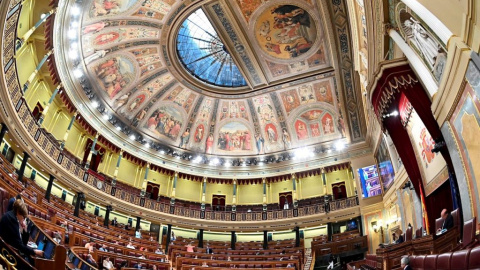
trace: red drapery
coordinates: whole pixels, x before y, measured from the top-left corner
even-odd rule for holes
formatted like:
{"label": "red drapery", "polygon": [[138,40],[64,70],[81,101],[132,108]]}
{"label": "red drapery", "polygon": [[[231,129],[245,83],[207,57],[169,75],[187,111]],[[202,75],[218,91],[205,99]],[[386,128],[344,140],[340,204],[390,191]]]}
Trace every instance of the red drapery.
{"label": "red drapery", "polygon": [[[383,116],[395,111],[400,111],[399,105],[402,94],[404,94],[423,122],[428,131],[434,139],[443,139],[440,129],[431,111],[431,101],[427,94],[409,65],[404,65],[385,69],[382,76],[378,81],[376,87],[372,95],[372,104],[381,124],[383,124],[383,129],[388,131],[407,172],[409,177],[412,182],[417,194],[420,194],[420,188],[425,195],[423,183],[413,147],[408,134],[406,130],[402,124],[401,117],[390,116],[384,118]],[[451,190],[447,180],[442,186],[428,196],[425,201],[430,227],[435,224],[435,220],[442,208],[452,209],[452,203]],[[450,169],[452,163],[446,147],[441,153]]]}

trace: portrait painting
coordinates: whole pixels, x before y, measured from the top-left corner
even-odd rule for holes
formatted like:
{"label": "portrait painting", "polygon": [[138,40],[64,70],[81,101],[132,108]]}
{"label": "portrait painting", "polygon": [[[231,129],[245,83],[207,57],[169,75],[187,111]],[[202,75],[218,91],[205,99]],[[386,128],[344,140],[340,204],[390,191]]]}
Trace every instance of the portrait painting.
{"label": "portrait painting", "polygon": [[306,123],[300,120],[297,120],[295,123],[295,129],[298,141],[299,140],[304,140],[309,138],[307,137],[309,137]]}
{"label": "portrait painting", "polygon": [[312,123],[311,125],[310,123],[310,128],[312,135],[312,137],[320,137],[321,135],[319,124],[320,123]]}
{"label": "portrait painting", "polygon": [[295,5],[275,5],[265,9],[263,13],[257,18],[254,31],[255,37],[263,51],[268,55],[274,58],[281,59],[290,59],[299,57],[310,51],[314,44],[317,38],[317,28],[316,23],[307,10]]}
{"label": "portrait painting", "polygon": [[326,113],[323,117],[322,119],[322,123],[324,134],[327,135],[331,134],[335,132],[335,126],[332,115],[330,113]]}
{"label": "portrait painting", "polygon": [[265,133],[267,136],[267,141],[271,144],[276,143],[278,139],[278,135],[277,128],[271,123],[270,123],[265,126]]}

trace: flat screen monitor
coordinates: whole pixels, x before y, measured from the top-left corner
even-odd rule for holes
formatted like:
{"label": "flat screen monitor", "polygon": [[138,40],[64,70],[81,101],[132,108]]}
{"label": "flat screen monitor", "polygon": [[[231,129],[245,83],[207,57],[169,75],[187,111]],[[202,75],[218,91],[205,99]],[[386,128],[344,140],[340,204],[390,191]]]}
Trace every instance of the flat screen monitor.
{"label": "flat screen monitor", "polygon": [[55,244],[53,242],[49,241],[46,244],[44,251],[44,258],[48,259],[52,259],[54,254]]}
{"label": "flat screen monitor", "polygon": [[37,248],[38,250],[42,250],[43,251],[45,247],[45,242],[41,241],[37,244]]}
{"label": "flat screen monitor", "polygon": [[366,198],[374,196],[381,195],[382,191],[378,172],[377,167],[376,165],[371,165],[373,166],[370,166],[358,169],[358,173],[361,184],[362,192],[362,198]]}
{"label": "flat screen monitor", "polygon": [[43,232],[40,231],[38,234],[36,241],[37,247],[39,244],[39,243],[44,241],[45,235],[44,236]]}
{"label": "flat screen monitor", "polygon": [[347,222],[347,231],[355,230],[358,229],[357,223],[356,220],[351,220]]}
{"label": "flat screen monitor", "polygon": [[39,231],[37,226],[35,225],[33,225],[30,229],[29,231],[31,239],[35,239],[36,235],[37,237],[38,231]]}

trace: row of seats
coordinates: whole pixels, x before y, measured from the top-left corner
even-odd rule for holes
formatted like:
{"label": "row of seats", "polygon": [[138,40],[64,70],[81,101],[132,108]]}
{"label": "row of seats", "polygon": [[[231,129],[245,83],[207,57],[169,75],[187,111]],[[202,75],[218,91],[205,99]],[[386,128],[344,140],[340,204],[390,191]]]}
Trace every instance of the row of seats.
{"label": "row of seats", "polygon": [[480,270],[480,246],[472,249],[469,249],[452,252],[444,253],[436,255],[416,255],[409,256],[410,262],[410,266],[415,270],[431,270],[435,269],[446,270]]}

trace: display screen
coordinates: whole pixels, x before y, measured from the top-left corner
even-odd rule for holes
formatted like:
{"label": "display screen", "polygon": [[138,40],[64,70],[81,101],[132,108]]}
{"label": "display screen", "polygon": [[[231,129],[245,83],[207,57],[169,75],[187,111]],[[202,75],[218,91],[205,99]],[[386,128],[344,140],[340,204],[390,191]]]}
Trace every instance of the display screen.
{"label": "display screen", "polygon": [[48,259],[52,259],[53,258],[55,245],[53,242],[49,241],[46,244],[44,252],[44,258]]}
{"label": "display screen", "polygon": [[386,141],[383,136],[375,155],[376,160],[378,165],[379,173],[383,186],[383,190],[384,192],[393,184],[394,180],[395,174],[388,148]]}
{"label": "display screen", "polygon": [[374,196],[381,195],[382,191],[379,177],[377,167],[376,165],[372,165],[370,166],[358,169],[359,178],[361,183],[362,193],[362,197],[366,198]]}
{"label": "display screen", "polygon": [[357,230],[358,228],[356,220],[351,220],[347,222],[347,228],[346,230],[348,231]]}

